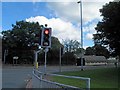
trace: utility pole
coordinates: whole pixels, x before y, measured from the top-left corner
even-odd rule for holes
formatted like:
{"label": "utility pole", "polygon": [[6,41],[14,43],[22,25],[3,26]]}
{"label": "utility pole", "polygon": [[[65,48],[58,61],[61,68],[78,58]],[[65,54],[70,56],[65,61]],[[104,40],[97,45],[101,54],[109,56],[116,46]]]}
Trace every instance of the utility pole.
{"label": "utility pole", "polygon": [[59,57],[59,72],[61,72],[61,48],[60,46]]}
{"label": "utility pole", "polygon": [[80,4],[80,16],[81,26],[80,30],[81,28],[81,71],[83,71],[83,27],[82,23],[83,25],[82,18],[82,1],[79,1],[76,3]]}

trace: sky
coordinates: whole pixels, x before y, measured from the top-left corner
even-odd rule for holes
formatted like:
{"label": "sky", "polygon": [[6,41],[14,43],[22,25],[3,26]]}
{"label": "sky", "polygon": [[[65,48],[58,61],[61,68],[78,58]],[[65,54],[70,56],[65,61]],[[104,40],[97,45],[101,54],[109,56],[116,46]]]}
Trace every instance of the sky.
{"label": "sky", "polygon": [[[1,22],[0,23],[0,32],[3,30],[8,30],[12,29],[12,24],[15,24],[17,20],[18,21],[24,20],[28,22],[39,22],[40,25],[44,25],[47,24],[49,25],[47,26],[52,28],[52,36],[53,36],[57,37],[62,43],[62,40],[68,40],[66,39],[81,41],[81,36],[80,26],[81,28],[80,19],[80,4],[76,3],[79,1],[77,0],[23,0],[25,1],[19,0],[2,0],[2,2],[0,2],[0,6],[1,12],[0,21],[3,21]],[[83,30],[83,46],[84,48],[95,45],[94,44],[92,37],[93,39],[93,34],[95,34],[96,33],[95,28],[98,22],[102,20],[101,13],[100,15],[99,8],[100,10],[103,6],[104,5],[110,1],[114,1],[112,0],[82,0],[82,12]]]}

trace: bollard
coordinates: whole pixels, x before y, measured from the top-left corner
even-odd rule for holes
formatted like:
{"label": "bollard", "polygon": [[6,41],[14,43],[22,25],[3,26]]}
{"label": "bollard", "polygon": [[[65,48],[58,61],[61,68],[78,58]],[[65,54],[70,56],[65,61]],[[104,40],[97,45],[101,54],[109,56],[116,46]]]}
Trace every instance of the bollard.
{"label": "bollard", "polygon": [[34,64],[35,68],[38,69],[38,63],[37,60]]}

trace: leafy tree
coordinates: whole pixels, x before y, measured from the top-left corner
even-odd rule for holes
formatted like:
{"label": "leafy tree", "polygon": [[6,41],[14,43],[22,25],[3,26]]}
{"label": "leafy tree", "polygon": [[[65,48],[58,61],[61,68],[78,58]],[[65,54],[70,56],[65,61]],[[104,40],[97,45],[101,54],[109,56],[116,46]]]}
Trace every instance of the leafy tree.
{"label": "leafy tree", "polygon": [[109,51],[104,47],[100,45],[95,45],[92,47],[96,56],[106,56],[104,57],[109,58],[110,54],[109,56]]}
{"label": "leafy tree", "polygon": [[54,49],[59,49],[60,47],[63,48],[64,47],[60,42],[58,39],[58,38],[52,36],[51,43],[51,48]]}
{"label": "leafy tree", "polygon": [[87,47],[85,51],[85,55],[95,55],[95,49],[94,51],[93,47]]}
{"label": "leafy tree", "polygon": [[[19,56],[19,60],[18,63],[31,63],[29,62],[33,63],[34,57],[33,50],[38,50],[39,45],[41,38],[40,40],[41,31],[43,27],[42,25],[39,25],[39,23],[36,23],[32,22],[32,23],[24,21],[19,21],[14,25],[12,25],[12,29],[10,30],[4,31],[2,32],[3,36],[3,52],[6,50],[8,50],[9,54],[7,56],[8,63],[12,63],[13,62],[12,59],[13,56]],[[59,48],[62,47],[63,49],[63,45],[59,42],[58,38],[54,37],[52,37],[52,45],[50,50],[49,51],[48,56],[48,60],[51,61],[47,63],[53,63],[58,62],[59,58]],[[43,63],[44,57],[42,56],[40,55],[44,55],[44,51],[43,53],[39,55],[41,56],[40,58],[42,57],[42,62],[40,63]],[[41,59],[40,60],[41,62]]]}
{"label": "leafy tree", "polygon": [[52,39],[51,44],[51,48],[48,53],[48,64],[59,64],[59,59],[60,47],[63,48],[63,46],[58,39],[59,38],[53,37],[52,37],[51,41]]}
{"label": "leafy tree", "polygon": [[95,46],[91,47],[86,48],[85,53],[85,55],[91,55],[102,56],[106,56],[104,57],[109,58],[110,55],[108,50],[104,47],[100,45],[96,45],[98,44],[94,45]]}
{"label": "leafy tree", "polygon": [[115,55],[119,55],[120,57],[120,1],[118,2],[109,2],[108,4],[104,5],[102,9],[100,9],[101,15],[102,16],[103,16],[102,22],[101,20],[99,23],[98,23],[96,28],[95,28],[97,31],[97,37],[94,37],[94,41],[98,40],[99,41],[101,45],[108,45],[108,48],[109,46],[111,52]]}
{"label": "leafy tree", "polygon": [[75,65],[76,64],[76,60],[73,52],[67,52],[63,55],[62,60],[62,64],[65,65]]}
{"label": "leafy tree", "polygon": [[[2,40],[3,52],[5,51],[3,50],[8,50],[9,54],[8,57],[9,55],[8,59],[8,61],[10,57],[12,60],[12,57],[17,55],[18,57],[19,55],[19,59],[28,58],[30,59],[33,58],[32,52],[30,51],[33,50],[34,50],[38,48],[38,44],[40,39],[38,38],[41,36],[37,37],[36,37],[39,33],[40,36],[42,26],[41,26],[37,23],[32,23],[24,21],[19,21],[18,23],[17,21],[15,25],[12,25],[12,29],[11,30],[3,31],[2,32],[3,36]],[[32,57],[30,57],[28,56],[32,56]],[[11,62],[12,64],[12,61]],[[20,62],[21,64],[21,61]]]}
{"label": "leafy tree", "polygon": [[80,43],[76,40],[64,40],[63,43],[65,50],[65,52],[76,52],[80,47]]}
{"label": "leafy tree", "polygon": [[18,21],[20,22],[16,22],[16,25],[12,25],[13,29],[12,27],[12,30],[3,31],[2,33],[3,35],[3,47],[10,49],[16,49],[23,50],[21,49],[25,50],[28,49],[28,50],[36,46],[37,48],[38,46],[36,44],[36,40],[38,44],[39,40],[40,39],[35,36],[39,34],[40,34],[41,28],[41,26],[37,23],[32,23],[24,21]]}
{"label": "leafy tree", "polygon": [[84,49],[80,48],[80,43],[76,40],[64,40],[63,42],[65,53],[63,56],[63,58],[62,63],[65,64],[74,64],[74,66],[76,62],[75,57],[80,55],[82,50],[84,53]]}

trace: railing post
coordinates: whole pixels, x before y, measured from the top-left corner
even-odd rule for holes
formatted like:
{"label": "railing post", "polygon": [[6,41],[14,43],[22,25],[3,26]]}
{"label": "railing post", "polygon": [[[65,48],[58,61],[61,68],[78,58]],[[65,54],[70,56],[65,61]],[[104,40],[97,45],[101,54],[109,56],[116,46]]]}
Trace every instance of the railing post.
{"label": "railing post", "polygon": [[40,76],[40,88],[44,88],[42,86],[42,73]]}
{"label": "railing post", "polygon": [[89,77],[86,81],[86,89],[89,90],[90,90],[90,79]]}

